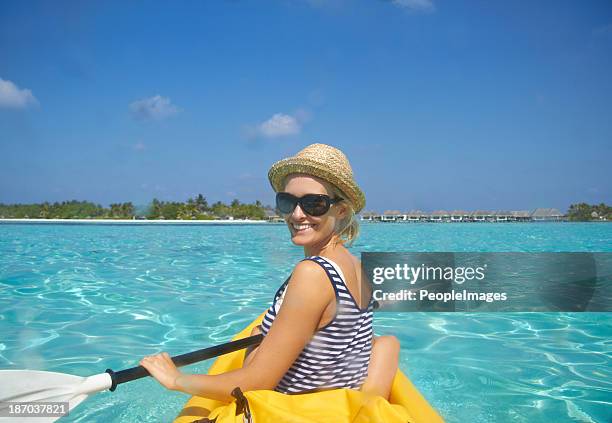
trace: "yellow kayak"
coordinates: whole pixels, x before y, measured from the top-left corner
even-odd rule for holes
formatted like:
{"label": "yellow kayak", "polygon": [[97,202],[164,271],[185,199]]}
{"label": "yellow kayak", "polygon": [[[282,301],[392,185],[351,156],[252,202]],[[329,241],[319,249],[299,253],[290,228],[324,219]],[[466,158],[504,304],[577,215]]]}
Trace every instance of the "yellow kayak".
{"label": "yellow kayak", "polygon": [[[289,395],[270,390],[259,390],[243,392],[254,423],[339,423],[348,422],[365,423],[369,422],[382,423],[400,422],[405,423],[435,423],[444,421],[402,372],[398,370],[394,378],[389,402],[380,396],[372,396],[357,390],[343,388],[311,393]],[[216,423],[243,423],[244,413],[237,413],[237,401],[227,403],[202,397],[193,396],[186,404],[173,423],[191,423],[199,420],[206,421],[205,417]],[[216,358],[207,374],[219,374],[241,367],[244,357],[245,349]],[[265,311],[247,327],[232,339],[236,340],[250,336],[251,330],[262,321]]]}

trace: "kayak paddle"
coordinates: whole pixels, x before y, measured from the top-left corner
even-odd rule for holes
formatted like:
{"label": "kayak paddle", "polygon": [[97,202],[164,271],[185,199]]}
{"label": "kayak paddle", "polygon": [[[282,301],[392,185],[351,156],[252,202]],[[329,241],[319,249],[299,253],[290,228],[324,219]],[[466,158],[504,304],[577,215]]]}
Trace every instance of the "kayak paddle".
{"label": "kayak paddle", "polygon": [[[41,423],[53,422],[72,410],[90,395],[105,390],[114,391],[119,384],[146,377],[151,375],[142,365],[116,372],[110,369],[102,373],[87,377],[83,377],[56,372],[25,370],[0,370],[0,422],[11,416],[20,422],[25,423],[29,421]],[[259,344],[263,339],[263,334],[258,334],[246,338],[172,357],[172,360],[177,367],[188,365]],[[45,408],[43,404],[23,404],[23,403],[54,403],[49,407]],[[62,403],[68,403],[68,409],[63,409]],[[43,408],[46,412],[46,417],[41,417]],[[57,415],[48,416],[53,413]]]}

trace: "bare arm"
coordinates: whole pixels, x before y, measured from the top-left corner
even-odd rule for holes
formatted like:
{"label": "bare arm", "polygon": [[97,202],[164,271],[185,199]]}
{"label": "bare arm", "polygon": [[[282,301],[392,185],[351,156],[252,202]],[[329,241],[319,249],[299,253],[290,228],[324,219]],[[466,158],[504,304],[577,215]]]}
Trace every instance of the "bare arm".
{"label": "bare arm", "polygon": [[324,271],[319,265],[310,261],[301,261],[296,267],[289,282],[283,302],[271,328],[260,345],[254,359],[244,367],[218,375],[201,375],[185,374],[178,371],[166,353],[143,359],[141,363],[161,384],[171,389],[228,402],[232,400],[231,391],[238,386],[244,391],[260,389],[273,389],[293,363],[305,346],[312,338],[325,308],[335,295]]}

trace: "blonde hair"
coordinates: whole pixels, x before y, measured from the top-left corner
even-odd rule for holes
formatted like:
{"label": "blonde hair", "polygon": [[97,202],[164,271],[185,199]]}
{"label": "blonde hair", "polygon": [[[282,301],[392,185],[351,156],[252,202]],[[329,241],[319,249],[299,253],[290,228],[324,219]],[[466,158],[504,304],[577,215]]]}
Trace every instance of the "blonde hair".
{"label": "blonde hair", "polygon": [[[345,194],[337,187],[333,183],[314,175],[304,174],[304,175],[313,177],[323,182],[331,198],[342,198],[343,200],[340,204],[344,203],[347,211],[345,218],[335,225],[334,231],[338,237],[340,243],[344,244],[348,247],[352,246],[359,235],[360,231],[359,223],[355,211],[355,207]],[[286,186],[287,180],[290,176],[296,174],[287,174],[283,180],[282,187]]]}
{"label": "blonde hair", "polygon": [[356,217],[354,206],[348,198],[343,194],[341,190],[334,185],[328,182],[332,192],[331,198],[342,198],[347,210],[347,215],[342,220],[339,225],[336,225],[335,231],[339,238],[340,242],[344,243],[349,247],[353,245],[359,234],[360,230],[358,219]]}

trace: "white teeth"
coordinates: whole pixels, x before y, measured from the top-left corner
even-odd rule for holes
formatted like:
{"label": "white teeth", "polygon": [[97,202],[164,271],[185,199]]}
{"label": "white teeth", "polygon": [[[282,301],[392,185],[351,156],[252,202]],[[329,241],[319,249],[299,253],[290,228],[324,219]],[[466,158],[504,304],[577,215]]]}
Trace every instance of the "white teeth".
{"label": "white teeth", "polygon": [[293,224],[294,229],[299,230],[297,231],[302,230],[310,228],[311,228],[315,225],[309,224]]}

